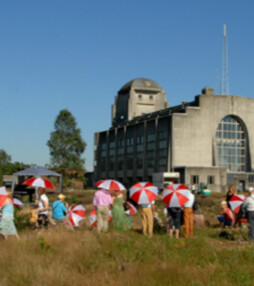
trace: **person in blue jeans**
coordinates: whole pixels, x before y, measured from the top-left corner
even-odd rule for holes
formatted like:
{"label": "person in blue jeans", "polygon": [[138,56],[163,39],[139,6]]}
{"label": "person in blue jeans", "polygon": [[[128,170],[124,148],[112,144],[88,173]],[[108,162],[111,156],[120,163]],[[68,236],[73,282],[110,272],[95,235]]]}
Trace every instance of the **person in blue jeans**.
{"label": "person in blue jeans", "polygon": [[64,203],[65,196],[63,194],[59,194],[61,195],[58,195],[58,199],[57,201],[53,202],[52,207],[53,218],[58,221],[60,221],[64,223],[67,227],[73,230],[75,230],[74,229],[70,221],[67,217],[67,209],[65,204]]}

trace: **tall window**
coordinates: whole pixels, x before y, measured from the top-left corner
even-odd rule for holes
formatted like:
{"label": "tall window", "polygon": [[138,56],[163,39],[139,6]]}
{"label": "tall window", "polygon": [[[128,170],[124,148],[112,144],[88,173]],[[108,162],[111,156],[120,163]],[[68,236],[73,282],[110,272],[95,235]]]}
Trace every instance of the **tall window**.
{"label": "tall window", "polygon": [[225,116],[219,124],[216,131],[216,140],[218,160],[218,164],[220,167],[224,167],[233,172],[237,172],[246,171],[246,135],[243,127],[234,117],[230,116]]}

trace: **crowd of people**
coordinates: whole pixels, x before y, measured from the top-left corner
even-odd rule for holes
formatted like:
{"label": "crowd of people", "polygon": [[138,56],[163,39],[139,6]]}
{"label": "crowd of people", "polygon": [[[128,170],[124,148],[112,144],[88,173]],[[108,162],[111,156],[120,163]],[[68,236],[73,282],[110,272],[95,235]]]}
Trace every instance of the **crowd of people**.
{"label": "crowd of people", "polygon": [[[124,231],[132,228],[132,217],[126,214],[126,209],[128,205],[125,201],[123,196],[123,192],[119,191],[109,191],[105,189],[101,188],[95,192],[93,200],[93,205],[96,210],[97,222],[97,229],[98,233],[107,232],[109,225],[109,212],[112,208],[113,227],[117,230]],[[51,209],[49,206],[49,201],[44,188],[39,188],[38,193],[38,198],[35,203],[36,207],[32,212],[31,222],[35,223],[36,229],[47,228],[49,223],[53,225],[60,223],[64,225],[71,230],[75,230],[67,216],[69,206],[65,201],[65,195],[59,194],[57,200],[53,202]],[[236,214],[232,211],[230,201],[235,194],[234,186],[230,186],[226,196],[225,200],[221,202],[221,210],[218,216],[218,220],[221,226],[228,227],[249,222],[249,239],[254,241],[254,188],[249,188],[249,197],[245,199],[241,206],[240,211]],[[194,225],[194,213],[198,207],[193,192],[190,192],[188,200],[182,207],[169,207],[165,206],[166,224],[165,230],[172,239],[175,234],[175,239],[179,239],[181,225],[184,225],[184,237],[192,237]],[[12,193],[7,190],[7,196],[2,207],[2,215],[0,223],[0,234],[5,238],[11,235],[16,236],[18,240],[19,238],[14,222],[14,210],[12,197]],[[160,220],[155,210],[155,199],[149,203],[139,205],[142,223],[142,231],[145,236],[152,237],[154,232],[154,224]]]}
{"label": "crowd of people", "polygon": [[[95,192],[93,201],[93,205],[95,206],[97,213],[97,230],[99,233],[102,231],[106,232],[108,229],[108,219],[109,207],[112,206],[113,225],[115,229],[120,230],[127,230],[131,228],[131,221],[130,216],[126,215],[124,206],[123,193],[119,191],[116,191],[112,193],[104,189],[100,189]],[[172,239],[174,232],[176,239],[179,239],[180,229],[182,222],[182,216],[183,214],[184,230],[185,228],[184,237],[193,237],[193,221],[194,207],[195,198],[194,194],[190,193],[189,200],[185,203],[183,207],[165,207],[166,211],[167,223],[166,229]],[[154,223],[158,221],[158,216],[155,210],[155,199],[149,203],[145,204],[140,204],[139,207],[141,211],[142,227],[142,231],[145,236],[152,237],[154,232]]]}

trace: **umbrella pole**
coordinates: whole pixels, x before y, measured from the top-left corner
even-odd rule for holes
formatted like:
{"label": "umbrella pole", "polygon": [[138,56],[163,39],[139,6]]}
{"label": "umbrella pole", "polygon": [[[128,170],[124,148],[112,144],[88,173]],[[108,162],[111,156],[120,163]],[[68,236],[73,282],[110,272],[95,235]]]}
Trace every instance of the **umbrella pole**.
{"label": "umbrella pole", "polygon": [[37,186],[35,189],[35,196],[37,200],[39,199],[38,188]]}

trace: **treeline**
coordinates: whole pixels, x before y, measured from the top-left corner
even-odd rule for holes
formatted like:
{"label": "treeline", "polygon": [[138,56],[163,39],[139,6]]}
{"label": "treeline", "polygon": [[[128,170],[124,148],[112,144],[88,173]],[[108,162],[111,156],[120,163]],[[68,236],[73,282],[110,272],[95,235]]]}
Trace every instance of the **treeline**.
{"label": "treeline", "polygon": [[14,164],[11,160],[11,156],[7,154],[5,150],[1,149],[0,150],[0,185],[3,185],[3,175],[11,175],[16,172],[18,171],[26,168],[30,166],[20,162],[14,162]]}

